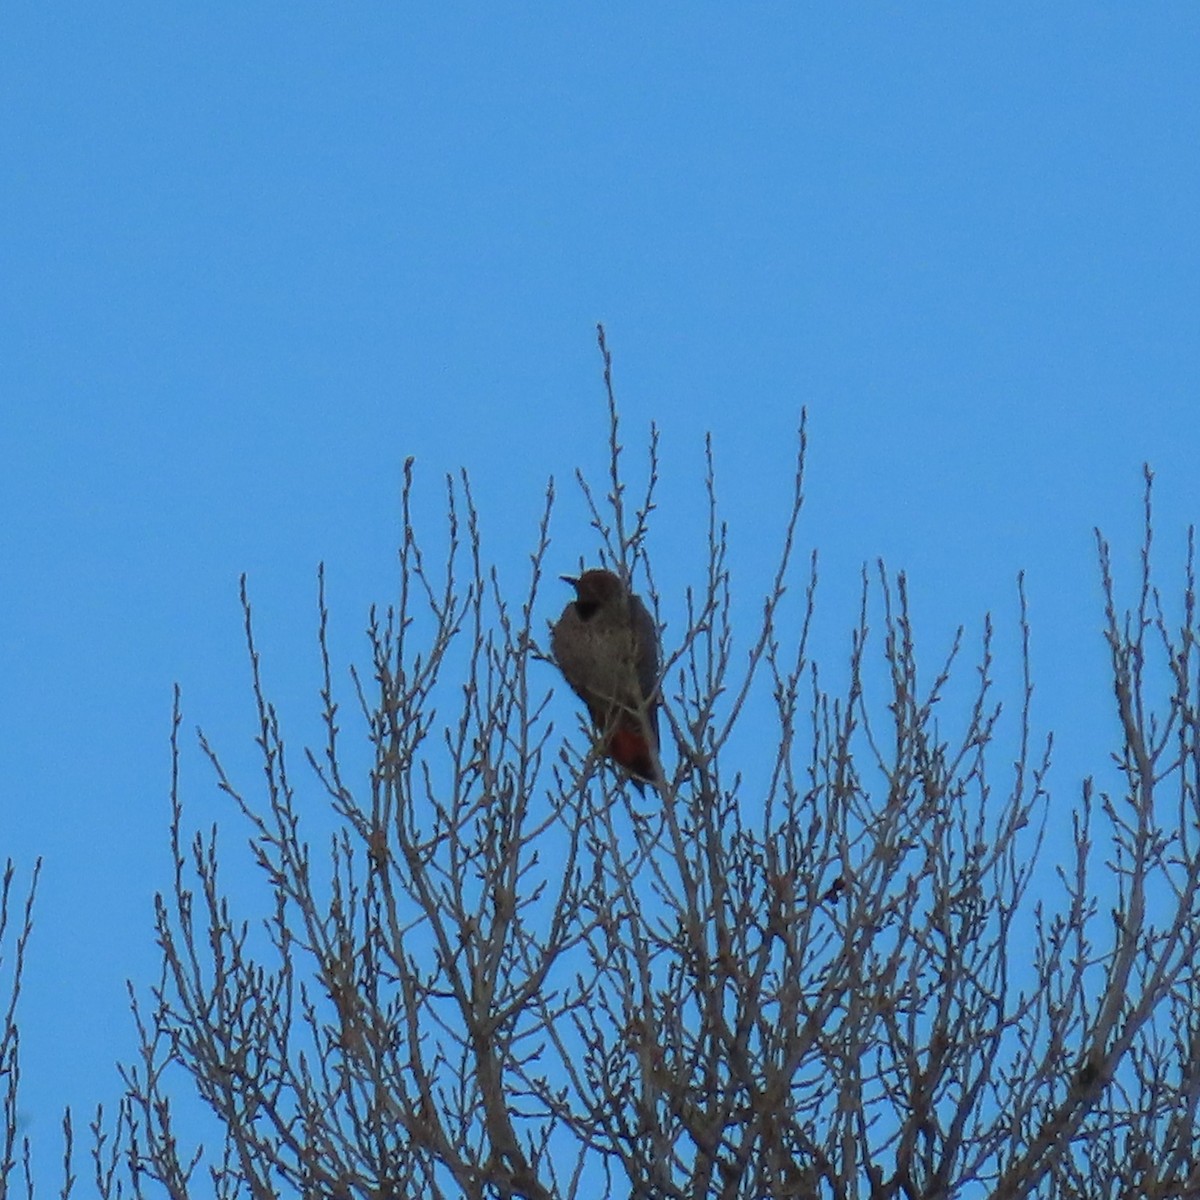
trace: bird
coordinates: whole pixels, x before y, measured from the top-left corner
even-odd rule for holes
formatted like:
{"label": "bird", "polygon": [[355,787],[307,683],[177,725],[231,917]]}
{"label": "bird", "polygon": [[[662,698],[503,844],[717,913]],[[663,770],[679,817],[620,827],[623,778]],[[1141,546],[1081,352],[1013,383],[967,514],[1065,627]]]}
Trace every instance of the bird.
{"label": "bird", "polygon": [[628,773],[639,791],[655,779],[658,750],[658,679],[660,658],[656,623],[641,599],[613,571],[589,568],[577,577],[564,575],[561,579],[575,588],[576,596],[564,609],[551,634],[552,657],[572,690],[583,700],[596,730],[602,735],[605,753]]}

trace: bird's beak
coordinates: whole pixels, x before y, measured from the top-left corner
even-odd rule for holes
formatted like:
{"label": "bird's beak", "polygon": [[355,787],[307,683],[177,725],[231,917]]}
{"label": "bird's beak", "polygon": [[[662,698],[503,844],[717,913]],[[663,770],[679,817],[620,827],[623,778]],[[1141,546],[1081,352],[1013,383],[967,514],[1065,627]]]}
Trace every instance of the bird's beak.
{"label": "bird's beak", "polygon": [[577,588],[579,581],[577,577],[572,577],[564,575],[559,578],[573,587]]}

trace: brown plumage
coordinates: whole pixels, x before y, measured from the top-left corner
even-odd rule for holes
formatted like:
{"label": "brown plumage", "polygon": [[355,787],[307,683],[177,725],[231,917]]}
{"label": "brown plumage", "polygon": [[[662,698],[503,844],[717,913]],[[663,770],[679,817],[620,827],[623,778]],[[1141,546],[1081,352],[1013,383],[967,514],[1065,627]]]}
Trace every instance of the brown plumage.
{"label": "brown plumage", "polygon": [[595,727],[603,735],[606,754],[631,774],[638,787],[655,779],[658,749],[657,694],[659,659],[657,632],[652,616],[638,596],[630,593],[620,578],[609,570],[591,569],[577,577],[561,577],[576,589],[576,599],[568,603],[551,633],[552,656],[569,685],[584,702]]}

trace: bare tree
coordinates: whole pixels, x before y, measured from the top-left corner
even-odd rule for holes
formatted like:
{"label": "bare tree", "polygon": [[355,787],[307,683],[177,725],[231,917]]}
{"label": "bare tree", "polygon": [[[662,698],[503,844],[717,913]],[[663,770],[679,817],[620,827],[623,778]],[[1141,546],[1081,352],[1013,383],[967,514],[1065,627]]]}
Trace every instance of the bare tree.
{"label": "bare tree", "polygon": [[[353,711],[345,716],[329,654],[323,575],[318,582],[323,742],[296,771],[262,673],[247,590],[243,594],[263,776],[253,793],[229,776],[201,734],[216,780],[248,827],[263,904],[249,923],[227,898],[216,831],[186,833],[176,703],[171,824],[176,876],[156,907],[163,977],[133,1004],[141,1043],[116,1114],[93,1122],[92,1172],[98,1194],[146,1196],[811,1198],[1200,1197],[1197,1131],[1200,723],[1193,542],[1189,537],[1181,616],[1172,624],[1153,579],[1149,472],[1139,587],[1131,612],[1119,606],[1108,544],[1098,539],[1116,712],[1120,787],[1054,801],[1057,823],[1070,813],[1072,852],[1044,854],[1051,742],[1033,734],[1025,592],[1018,588],[1019,688],[1002,709],[989,620],[970,668],[962,667],[963,630],[936,671],[919,673],[905,578],[865,573],[844,686],[829,691],[810,651],[817,562],[796,563],[805,440],[802,424],[792,505],[755,629],[736,629],[710,446],[708,560],[675,628],[666,623],[661,694],[666,731],[662,774],[642,798],[606,763],[587,724],[555,729],[546,714],[555,678],[545,661],[551,487],[522,596],[512,600],[487,562],[467,475],[448,486],[449,540],[432,568],[411,520],[412,464],[406,466],[398,599],[369,618],[370,669],[350,674]],[[588,559],[634,580],[664,616],[648,557],[659,469],[655,434],[640,498],[628,494],[608,356],[601,334],[610,419],[609,474],[601,493],[581,478],[596,540]],[[306,830],[332,822],[327,848],[313,852]],[[179,1114],[185,1096],[201,1100],[205,1118]],[[370,760],[351,770],[365,731]]]}
{"label": "bare tree", "polygon": [[41,866],[40,858],[36,863],[23,906],[19,902],[13,887],[16,870],[13,860],[8,859],[0,883],[0,1102],[3,1112],[0,1134],[0,1200],[6,1197],[10,1180],[20,1160],[27,1189],[32,1189],[29,1141],[21,1136],[18,1103],[20,1076],[20,1041],[17,1012],[28,945],[33,926],[32,913]]}

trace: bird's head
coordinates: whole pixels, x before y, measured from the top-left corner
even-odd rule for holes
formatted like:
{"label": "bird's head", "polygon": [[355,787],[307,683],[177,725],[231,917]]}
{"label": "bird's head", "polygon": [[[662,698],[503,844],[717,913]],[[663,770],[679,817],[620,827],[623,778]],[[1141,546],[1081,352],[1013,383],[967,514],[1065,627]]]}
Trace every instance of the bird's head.
{"label": "bird's head", "polygon": [[562,576],[563,581],[572,585],[576,592],[576,608],[582,620],[587,620],[601,608],[626,601],[627,589],[619,577],[613,572],[602,569],[588,569],[577,577]]}

